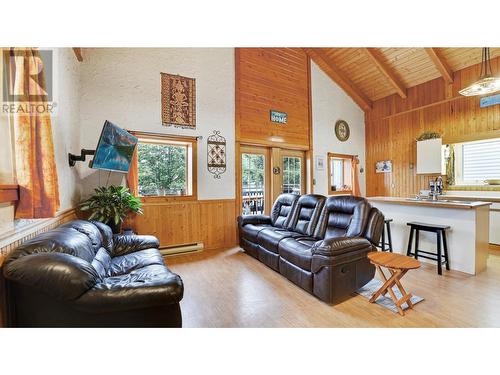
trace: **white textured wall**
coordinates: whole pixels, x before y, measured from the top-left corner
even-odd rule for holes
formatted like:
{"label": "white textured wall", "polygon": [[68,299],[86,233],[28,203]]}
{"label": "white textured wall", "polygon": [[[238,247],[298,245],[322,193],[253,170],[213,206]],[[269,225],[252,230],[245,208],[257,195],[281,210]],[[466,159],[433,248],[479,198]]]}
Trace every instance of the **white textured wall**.
{"label": "white textured wall", "polygon": [[[328,193],[328,181],[327,152],[350,154],[358,154],[361,167],[365,168],[365,136],[364,113],[345,92],[328,77],[314,62],[311,62],[312,114],[313,128],[313,141],[314,157],[319,156],[323,156],[325,161],[325,167],[323,171],[314,170],[314,178],[316,183],[314,186],[314,193],[325,195]],[[350,138],[345,142],[341,142],[336,138],[334,130],[335,122],[340,119],[344,119],[349,125],[350,129]],[[360,187],[363,195],[365,195],[365,173],[360,173]]]}
{"label": "white textured wall", "polygon": [[60,201],[61,205],[59,210],[65,210],[76,206],[80,200],[80,178],[77,168],[70,168],[68,164],[68,152],[79,154],[80,146],[80,125],[79,127],[80,115],[79,101],[80,93],[80,64],[76,59],[74,54],[71,48],[57,48],[57,91],[55,99],[57,102],[57,111],[52,117],[52,129],[54,141],[56,164],[58,173]]}
{"label": "white textured wall", "polygon": [[[105,49],[85,49],[81,75],[81,139],[83,148],[95,148],[104,121],[108,120],[125,129],[169,134],[200,135],[204,137],[198,144],[198,199],[235,199],[235,156],[234,107],[235,99],[234,50],[229,48],[164,48],[160,49],[116,48]],[[197,130],[161,126],[160,72],[171,73],[196,78],[197,106]],[[206,140],[213,130],[219,130],[227,142],[227,170],[218,181],[207,171]],[[83,166],[80,169],[84,178],[84,196],[93,190],[99,179],[99,173]],[[114,183],[121,178],[119,173],[111,178]],[[105,183],[106,176],[101,173],[101,183]]]}

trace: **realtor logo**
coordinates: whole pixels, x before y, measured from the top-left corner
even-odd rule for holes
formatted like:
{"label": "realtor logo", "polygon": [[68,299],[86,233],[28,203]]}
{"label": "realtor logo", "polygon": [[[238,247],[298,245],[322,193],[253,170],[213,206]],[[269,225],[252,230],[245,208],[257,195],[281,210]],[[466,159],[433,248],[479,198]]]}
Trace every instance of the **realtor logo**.
{"label": "realtor logo", "polygon": [[54,50],[50,49],[3,49],[1,61],[2,69],[1,75],[2,85],[2,101],[1,106],[3,114],[22,113],[26,114],[39,113],[53,113],[55,105],[54,100]]}

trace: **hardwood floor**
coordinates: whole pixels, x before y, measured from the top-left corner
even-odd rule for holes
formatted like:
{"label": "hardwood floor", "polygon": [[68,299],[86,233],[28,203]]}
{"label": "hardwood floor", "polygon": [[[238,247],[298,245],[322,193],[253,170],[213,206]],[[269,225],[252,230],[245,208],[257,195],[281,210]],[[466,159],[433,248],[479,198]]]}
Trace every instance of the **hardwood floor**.
{"label": "hardwood floor", "polygon": [[166,257],[167,265],[184,279],[185,293],[181,303],[184,327],[500,327],[500,255],[490,255],[487,270],[475,277],[454,271],[444,271],[440,277],[432,265],[423,264],[422,268],[410,271],[403,280],[405,288],[412,293],[426,298],[403,317],[383,307],[369,303],[367,299],[358,295],[336,306],[327,305],[290,282],[282,276],[246,254],[239,247],[227,250],[209,250],[188,255]]}

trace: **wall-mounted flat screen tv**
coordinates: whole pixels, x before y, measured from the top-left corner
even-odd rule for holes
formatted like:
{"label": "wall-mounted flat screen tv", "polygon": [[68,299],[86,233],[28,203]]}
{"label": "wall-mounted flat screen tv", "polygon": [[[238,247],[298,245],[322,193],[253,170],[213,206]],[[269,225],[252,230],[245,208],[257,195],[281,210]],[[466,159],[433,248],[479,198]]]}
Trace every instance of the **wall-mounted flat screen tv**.
{"label": "wall-mounted flat screen tv", "polygon": [[106,120],[103,127],[93,160],[91,164],[91,168],[100,169],[125,173],[128,172],[132,158],[138,139],[129,133],[109,121]]}

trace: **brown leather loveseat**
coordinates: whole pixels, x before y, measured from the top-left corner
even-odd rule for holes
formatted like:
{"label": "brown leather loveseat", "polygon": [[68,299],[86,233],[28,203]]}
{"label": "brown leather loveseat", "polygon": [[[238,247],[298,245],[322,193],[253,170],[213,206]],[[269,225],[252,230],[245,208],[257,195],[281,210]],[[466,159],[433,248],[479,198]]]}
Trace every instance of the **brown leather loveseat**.
{"label": "brown leather loveseat", "polygon": [[240,245],[247,253],[280,273],[294,283],[329,304],[335,304],[345,299],[368,282],[374,277],[375,270],[367,258],[367,253],[375,250],[380,238],[384,220],[382,213],[367,202],[364,198],[348,196],[333,196],[328,198],[313,194],[305,195],[283,194],[278,197],[271,210],[271,215],[256,215],[240,216],[238,220]]}

